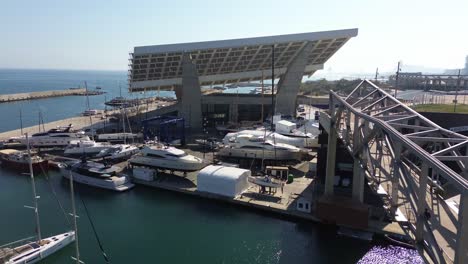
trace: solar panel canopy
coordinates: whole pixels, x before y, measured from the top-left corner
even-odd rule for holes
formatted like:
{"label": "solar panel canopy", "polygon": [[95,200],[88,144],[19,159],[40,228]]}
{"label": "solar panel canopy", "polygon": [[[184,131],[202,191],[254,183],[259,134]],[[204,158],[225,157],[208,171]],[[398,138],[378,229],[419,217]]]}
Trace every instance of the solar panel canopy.
{"label": "solar panel canopy", "polygon": [[250,38],[200,42],[135,47],[134,52],[130,54],[129,85],[130,91],[135,91],[161,89],[170,89],[182,84],[182,68],[184,53],[188,56],[196,66],[201,86],[222,85],[222,84],[257,81],[263,78],[271,78],[272,58],[274,49],[274,59],[275,77],[279,77],[284,74],[291,63],[308,43],[312,43],[313,47],[309,53],[305,54],[307,62],[304,71],[304,75],[312,75],[317,69],[322,69],[325,62],[352,37],[357,35],[358,29],[315,32]]}

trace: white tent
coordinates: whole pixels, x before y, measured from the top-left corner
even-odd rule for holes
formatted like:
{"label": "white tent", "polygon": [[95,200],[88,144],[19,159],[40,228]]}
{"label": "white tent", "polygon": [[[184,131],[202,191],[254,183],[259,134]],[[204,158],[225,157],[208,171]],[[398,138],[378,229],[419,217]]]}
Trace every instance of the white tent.
{"label": "white tent", "polygon": [[231,167],[210,165],[201,170],[198,174],[197,181],[197,190],[199,191],[211,193],[229,197],[233,198],[242,193],[246,189],[248,188],[248,178],[252,173],[248,170]]}
{"label": "white tent", "polygon": [[279,133],[292,133],[293,130],[296,129],[296,124],[292,122],[285,120],[281,120],[276,123],[276,131]]}

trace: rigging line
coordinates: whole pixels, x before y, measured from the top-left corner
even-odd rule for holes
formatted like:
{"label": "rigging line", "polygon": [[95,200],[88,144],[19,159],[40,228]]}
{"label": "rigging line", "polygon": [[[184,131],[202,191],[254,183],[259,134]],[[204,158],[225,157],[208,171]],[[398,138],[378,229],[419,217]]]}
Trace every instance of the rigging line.
{"label": "rigging line", "polygon": [[[94,235],[98,243],[99,247],[106,262],[106,263],[110,263],[110,261],[105,251],[98,235],[95,227],[86,205],[82,196],[83,195],[79,195],[81,201],[85,210],[87,217],[90,223],[93,230]],[[78,192],[79,194],[79,191]]]}
{"label": "rigging line", "polygon": [[[275,167],[277,163],[277,159],[276,144],[276,138],[275,134],[273,134],[273,138],[274,150],[274,163]],[[276,133],[275,131],[274,133]]]}
{"label": "rigging line", "polygon": [[253,167],[255,161],[256,155],[254,155],[254,159],[253,157],[250,167],[250,171],[252,171],[252,167]]}
{"label": "rigging line", "polygon": [[57,194],[50,180],[50,178],[47,172],[45,172],[45,171],[41,164],[39,164],[40,167],[42,172],[45,176],[46,181],[47,181],[50,188],[54,197],[58,204],[70,228],[72,226],[71,222],[66,213],[62,204],[58,198]]}
{"label": "rigging line", "polygon": [[[264,168],[265,152],[265,148],[262,148],[262,158],[261,169],[263,172]],[[267,129],[266,126],[264,130],[263,143],[265,143],[266,139],[266,131]]]}

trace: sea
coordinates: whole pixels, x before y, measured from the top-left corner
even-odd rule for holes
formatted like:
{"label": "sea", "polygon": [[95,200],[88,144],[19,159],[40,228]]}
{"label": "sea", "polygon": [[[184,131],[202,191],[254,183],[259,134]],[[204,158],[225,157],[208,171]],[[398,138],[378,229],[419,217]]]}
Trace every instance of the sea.
{"label": "sea", "polygon": [[[373,247],[372,243],[337,235],[335,227],[281,218],[277,216],[219,202],[138,186],[128,192],[118,193],[75,184],[79,235],[79,249],[83,263],[106,263],[103,254],[107,255],[111,263],[309,263],[355,263]],[[85,80],[89,89],[100,86],[107,94],[89,97],[91,108],[104,109],[104,101],[120,95],[131,97],[144,96],[140,94],[128,94],[126,84],[127,72],[46,70],[9,70],[0,70],[0,94],[84,87]],[[31,186],[29,176],[1,168],[0,173],[0,245],[34,235],[36,230],[33,210],[26,207],[32,205]],[[85,109],[86,98],[82,96],[70,96],[0,104],[0,132],[20,128],[19,115],[21,110],[24,126],[37,125],[40,111],[45,123],[77,115]],[[70,230],[71,201],[68,182],[55,171],[50,171],[47,175],[43,174],[35,176],[39,203],[40,226],[43,238]],[[75,247],[70,245],[40,263],[73,263],[72,258],[75,254]],[[161,96],[174,96],[172,92],[161,92]],[[99,248],[98,239],[101,243],[103,251]],[[95,235],[91,223],[95,226]]]}
{"label": "sea", "polygon": [[[61,90],[71,88],[85,87],[85,84],[89,90],[95,90],[97,86],[105,93],[101,95],[89,96],[89,105],[91,109],[105,109],[105,102],[121,95],[121,96],[133,99],[159,95],[157,91],[153,91],[145,93],[128,93],[127,73],[115,71],[41,70],[32,70],[0,69],[0,94],[6,94],[53,90]],[[0,103],[0,132],[2,132],[20,128],[22,120],[23,127],[27,127],[37,125],[41,117],[45,123],[79,115],[82,112],[87,109],[87,100],[86,96],[67,96],[63,97],[55,97],[26,101],[19,101],[7,103]],[[175,97],[174,91],[159,91],[160,97]]]}

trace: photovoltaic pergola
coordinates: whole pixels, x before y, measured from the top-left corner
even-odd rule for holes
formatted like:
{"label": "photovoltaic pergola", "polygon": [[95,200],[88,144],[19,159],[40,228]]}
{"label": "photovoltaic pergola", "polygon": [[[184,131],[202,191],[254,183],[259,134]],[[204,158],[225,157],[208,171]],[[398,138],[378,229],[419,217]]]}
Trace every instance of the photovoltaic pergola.
{"label": "photovoltaic pergola", "polygon": [[263,78],[271,78],[272,58],[274,49],[274,58],[275,76],[279,78],[286,73],[288,68],[297,56],[310,44],[306,54],[302,54],[306,60],[302,75],[312,75],[317,69],[322,69],[325,62],[352,37],[357,35],[358,29],[339,30],[249,38],[201,42],[161,45],[135,47],[134,52],[130,54],[129,85],[131,91],[162,89],[171,89],[178,85],[182,85],[183,69],[183,58],[186,54],[196,66],[199,80],[201,86],[218,85],[259,80]]}

